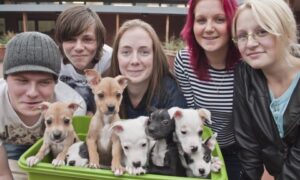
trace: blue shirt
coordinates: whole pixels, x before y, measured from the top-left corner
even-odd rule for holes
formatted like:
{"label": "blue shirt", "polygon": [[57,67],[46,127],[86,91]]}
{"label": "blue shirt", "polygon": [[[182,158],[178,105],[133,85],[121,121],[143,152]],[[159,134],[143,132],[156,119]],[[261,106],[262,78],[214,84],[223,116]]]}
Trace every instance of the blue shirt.
{"label": "blue shirt", "polygon": [[283,119],[284,113],[288,104],[290,100],[290,98],[299,80],[300,76],[300,72],[299,71],[296,77],[295,77],[289,87],[280,97],[276,98],[274,98],[274,96],[272,92],[270,90],[270,94],[271,100],[270,109],[271,111],[276,124],[281,138],[282,137],[284,136],[283,121],[285,120]]}

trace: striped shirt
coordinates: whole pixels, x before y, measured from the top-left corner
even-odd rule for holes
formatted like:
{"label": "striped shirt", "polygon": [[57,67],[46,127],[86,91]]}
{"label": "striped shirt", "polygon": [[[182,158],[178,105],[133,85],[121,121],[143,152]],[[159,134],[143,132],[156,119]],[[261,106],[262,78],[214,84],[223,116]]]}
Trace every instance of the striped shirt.
{"label": "striped shirt", "polygon": [[221,147],[229,146],[235,142],[234,138],[233,129],[232,115],[233,101],[233,92],[234,74],[233,70],[228,71],[224,69],[222,70],[218,70],[211,67],[208,70],[210,76],[210,80],[208,81],[199,80],[197,76],[193,71],[189,59],[189,54],[187,50],[183,49],[177,53],[175,61],[175,69],[174,69],[176,78],[187,102],[188,108],[205,108],[211,111],[211,116],[212,124],[207,126],[212,128],[213,131],[218,133],[218,142]]}

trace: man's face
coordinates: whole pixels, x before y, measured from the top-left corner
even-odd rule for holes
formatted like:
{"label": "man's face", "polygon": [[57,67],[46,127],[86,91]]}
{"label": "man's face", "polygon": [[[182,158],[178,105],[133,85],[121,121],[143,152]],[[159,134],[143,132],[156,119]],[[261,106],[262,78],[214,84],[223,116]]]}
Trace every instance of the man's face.
{"label": "man's face", "polygon": [[40,111],[37,109],[41,102],[46,101],[50,101],[54,98],[54,93],[55,81],[53,75],[48,73],[34,72],[23,72],[19,73],[12,74],[7,76],[8,93],[10,102],[12,106],[22,121],[26,123],[31,124],[30,122],[34,123],[40,116]]}

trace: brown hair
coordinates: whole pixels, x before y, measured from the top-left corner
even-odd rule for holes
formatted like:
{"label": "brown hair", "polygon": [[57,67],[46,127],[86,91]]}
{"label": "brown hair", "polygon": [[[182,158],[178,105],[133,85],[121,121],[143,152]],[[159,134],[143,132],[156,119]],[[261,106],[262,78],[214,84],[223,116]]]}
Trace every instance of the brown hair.
{"label": "brown hair", "polygon": [[97,14],[89,8],[85,6],[81,5],[76,5],[78,6],[73,6],[63,11],[58,17],[56,21],[55,38],[61,52],[63,56],[63,60],[64,64],[69,63],[69,61],[65,55],[62,47],[62,43],[70,39],[79,35],[88,29],[91,25],[95,24],[95,31],[97,42],[97,51],[92,63],[96,64],[100,59],[102,55],[102,49],[104,44],[105,36],[105,28],[102,22]]}
{"label": "brown hair", "polygon": [[[170,71],[169,72],[169,67],[166,56],[164,52],[160,41],[155,31],[151,25],[139,19],[132,19],[134,20],[129,20],[123,23],[116,35],[113,46],[113,50],[112,57],[111,66],[109,70],[109,76],[113,77],[121,74],[120,70],[117,56],[119,47],[119,43],[121,38],[125,32],[131,29],[136,28],[140,28],[146,31],[149,35],[153,42],[153,68],[150,80],[148,89],[146,93],[146,106],[149,111],[151,101],[155,95],[156,96],[159,97],[162,91],[163,91],[162,86],[162,80],[165,76],[169,76],[173,77]],[[124,108],[124,104],[122,102],[120,114],[122,118],[126,118],[126,113]]]}

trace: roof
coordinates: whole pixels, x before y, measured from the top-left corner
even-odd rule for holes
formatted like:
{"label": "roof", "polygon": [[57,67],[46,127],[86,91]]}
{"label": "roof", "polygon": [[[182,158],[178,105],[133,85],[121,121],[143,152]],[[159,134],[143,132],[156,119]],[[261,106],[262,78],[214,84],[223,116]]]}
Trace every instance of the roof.
{"label": "roof", "polygon": [[[102,5],[86,5],[88,6],[95,11],[99,13],[123,13],[144,14],[161,14],[180,15],[184,15],[188,12],[186,7],[159,7],[137,6],[124,6]],[[5,5],[0,5],[0,12],[60,12],[64,10],[68,7],[73,5],[67,4],[3,4]]]}

